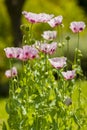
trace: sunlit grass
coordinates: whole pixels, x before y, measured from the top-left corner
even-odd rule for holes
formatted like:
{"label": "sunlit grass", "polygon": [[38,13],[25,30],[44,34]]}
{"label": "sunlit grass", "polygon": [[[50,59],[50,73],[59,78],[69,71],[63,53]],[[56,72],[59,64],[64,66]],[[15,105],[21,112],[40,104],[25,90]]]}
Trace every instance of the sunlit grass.
{"label": "sunlit grass", "polygon": [[0,130],[2,130],[2,124],[4,120],[5,122],[8,116],[5,110],[6,100],[8,99],[4,99],[0,98]]}
{"label": "sunlit grass", "polygon": [[[73,96],[73,100],[72,98],[73,102],[75,108],[75,110],[78,105],[78,99],[79,93],[78,92],[79,86],[81,89],[81,94],[80,92],[81,96],[80,102],[81,104],[81,108],[82,108],[84,112],[83,112],[86,119],[87,120],[87,81],[85,80],[81,80],[83,81],[77,81],[77,84],[76,82],[74,92]],[[87,122],[86,122],[83,128],[83,125],[81,129],[82,130],[87,130]],[[81,114],[81,113],[80,112],[80,114]]]}

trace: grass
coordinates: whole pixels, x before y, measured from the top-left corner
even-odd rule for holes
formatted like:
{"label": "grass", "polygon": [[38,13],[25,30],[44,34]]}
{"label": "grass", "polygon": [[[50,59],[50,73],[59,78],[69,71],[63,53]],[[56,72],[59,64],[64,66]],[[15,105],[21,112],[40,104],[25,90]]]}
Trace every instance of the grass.
{"label": "grass", "polygon": [[0,98],[0,130],[2,130],[2,124],[4,120],[5,122],[8,116],[5,110],[5,108],[6,100],[8,99],[4,98],[5,99]]}
{"label": "grass", "polygon": [[[83,80],[83,82],[82,80],[80,84],[77,80],[77,82],[75,86],[75,91],[73,97],[73,101],[75,104],[78,96],[77,89],[79,86],[80,85],[81,85],[83,97],[85,98],[85,102],[83,102],[83,106],[85,111],[86,111],[86,115],[87,113],[86,109],[87,111],[87,104],[86,106],[87,102],[87,95],[86,97],[87,93],[87,81],[85,80]],[[5,110],[5,107],[7,99],[6,98],[4,99],[0,98],[0,130],[2,130],[2,124],[4,120],[6,123],[6,119],[7,121],[8,116]],[[84,127],[84,130],[87,130],[87,125],[85,129]],[[81,99],[81,101],[82,101],[82,100]]]}
{"label": "grass", "polygon": [[[80,86],[81,88],[81,101],[80,99],[81,103],[82,109],[85,111],[83,112],[85,116],[86,120],[87,120],[87,85],[87,81],[85,80],[82,81],[78,81],[80,82],[76,81],[78,82],[76,83],[74,92],[73,97],[73,101],[74,107],[77,107],[78,102],[77,104],[77,102],[79,94],[78,95],[78,90],[77,90]],[[81,129],[82,130],[87,130],[87,121],[86,122],[83,128],[83,125]],[[80,114],[81,114],[81,113],[80,112]]]}

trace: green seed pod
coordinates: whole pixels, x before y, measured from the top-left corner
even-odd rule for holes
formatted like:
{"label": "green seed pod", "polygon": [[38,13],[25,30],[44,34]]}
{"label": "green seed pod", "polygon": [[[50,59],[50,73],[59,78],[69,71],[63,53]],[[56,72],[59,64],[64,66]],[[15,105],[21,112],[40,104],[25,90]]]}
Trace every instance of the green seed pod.
{"label": "green seed pod", "polygon": [[70,36],[66,36],[65,38],[66,40],[70,40]]}

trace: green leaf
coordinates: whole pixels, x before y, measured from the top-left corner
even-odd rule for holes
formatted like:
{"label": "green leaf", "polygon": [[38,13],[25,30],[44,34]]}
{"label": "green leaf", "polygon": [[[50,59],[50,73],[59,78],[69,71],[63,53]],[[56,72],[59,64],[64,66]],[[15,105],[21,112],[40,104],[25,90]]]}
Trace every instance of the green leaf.
{"label": "green leaf", "polygon": [[35,118],[34,114],[35,116],[35,110],[32,106],[28,111],[27,115],[28,113],[27,117],[28,115],[28,122],[31,127],[34,121],[34,116]]}
{"label": "green leaf", "polygon": [[5,107],[7,113],[9,114],[10,112],[9,104],[7,103]]}
{"label": "green leaf", "polygon": [[47,122],[52,123],[52,119],[50,115],[51,114],[47,114],[45,117]]}
{"label": "green leaf", "polygon": [[5,122],[3,122],[2,130],[7,130],[7,127]]}
{"label": "green leaf", "polygon": [[20,93],[21,92],[21,88],[16,88],[18,89],[14,92],[16,93]]}

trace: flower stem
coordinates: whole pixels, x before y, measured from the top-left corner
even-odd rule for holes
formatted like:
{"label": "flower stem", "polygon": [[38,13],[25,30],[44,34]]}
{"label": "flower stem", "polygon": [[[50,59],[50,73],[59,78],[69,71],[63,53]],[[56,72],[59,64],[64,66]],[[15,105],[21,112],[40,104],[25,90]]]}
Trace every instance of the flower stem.
{"label": "flower stem", "polygon": [[59,43],[61,41],[60,34],[60,26],[58,26],[58,37],[59,41],[58,39]]}
{"label": "flower stem", "polygon": [[79,49],[79,31],[78,33],[78,40],[77,45],[77,49]]}

